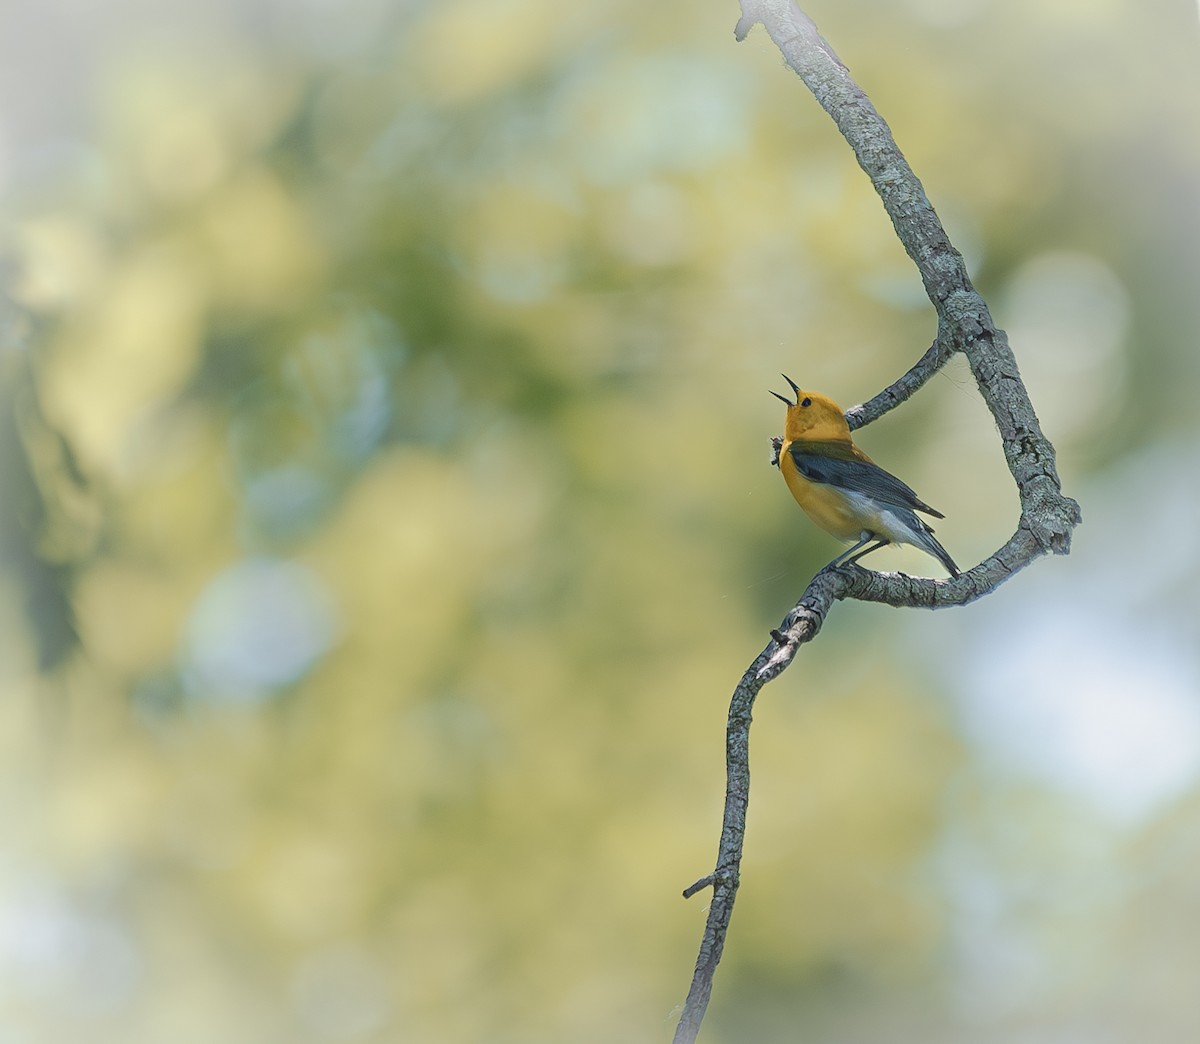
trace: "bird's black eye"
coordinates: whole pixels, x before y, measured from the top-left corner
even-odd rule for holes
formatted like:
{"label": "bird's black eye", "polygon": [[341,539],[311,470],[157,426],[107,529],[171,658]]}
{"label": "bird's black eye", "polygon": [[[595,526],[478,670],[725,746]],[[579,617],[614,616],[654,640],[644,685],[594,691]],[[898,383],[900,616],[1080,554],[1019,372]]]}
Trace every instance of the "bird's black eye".
{"label": "bird's black eye", "polygon": [[806,397],[800,402],[800,406],[806,408],[810,406],[812,402],[811,398]]}

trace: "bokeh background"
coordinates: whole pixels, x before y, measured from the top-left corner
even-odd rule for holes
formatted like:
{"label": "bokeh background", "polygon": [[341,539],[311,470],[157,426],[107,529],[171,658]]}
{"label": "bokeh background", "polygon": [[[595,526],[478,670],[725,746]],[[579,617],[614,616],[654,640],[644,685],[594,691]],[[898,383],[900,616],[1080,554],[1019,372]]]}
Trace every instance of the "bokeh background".
{"label": "bokeh background", "polygon": [[[712,866],[722,801],[724,712],[734,682],[835,544],[804,521],[767,458],[782,419],[780,371],[849,405],[873,395],[928,347],[935,325],[918,280],[848,149],[760,30],[734,45],[735,3],[625,0],[209,0],[9,0],[0,11],[0,555],[0,1040],[23,1042],[578,1042],[668,1040],[694,963],[706,902],[678,893]],[[937,615],[847,603],[758,705],[744,883],[704,1035],[711,1042],[1180,1042],[1200,1039],[1194,970],[1200,965],[1200,549],[1200,21],[1193,3],[865,0],[810,10],[890,122],[1013,344],[1083,522],[1070,557],[1041,561],[982,603]],[[908,405],[860,434],[863,446],[948,515],[938,534],[963,566],[973,565],[1011,534],[1018,508],[989,418],[958,361]],[[916,552],[886,552],[873,565],[938,573]]]}

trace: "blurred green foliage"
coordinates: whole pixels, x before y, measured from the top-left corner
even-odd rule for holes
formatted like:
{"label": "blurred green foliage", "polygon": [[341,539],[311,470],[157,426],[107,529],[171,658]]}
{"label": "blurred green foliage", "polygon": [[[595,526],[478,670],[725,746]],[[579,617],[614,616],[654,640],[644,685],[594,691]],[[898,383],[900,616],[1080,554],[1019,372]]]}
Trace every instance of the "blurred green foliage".
{"label": "blurred green foliage", "polygon": [[[6,292],[0,320],[0,810],[0,1036],[7,1040],[528,1042],[668,1039],[694,960],[704,908],[677,893],[710,867],[719,827],[724,711],[731,686],[814,570],[837,550],[799,515],[766,457],[782,411],[766,393],[781,370],[852,405],[910,366],[935,331],[919,282],[845,145],[760,33],[734,47],[736,6],[486,0],[141,6],[112,0],[64,21],[30,3],[0,13],[11,122],[0,170]],[[1138,818],[1116,821],[1087,800],[996,761],[970,725],[969,686],[1022,646],[1015,619],[1054,629],[1037,606],[1110,587],[1099,561],[1145,577],[1137,607],[1193,590],[1198,553],[1184,548],[1170,577],[1152,565],[1163,543],[1121,512],[1133,475],[1193,475],[1197,453],[1197,21],[1194,9],[908,0],[810,11],[891,124],[1011,339],[1085,523],[1076,557],[1037,566],[965,621],[847,604],[759,707],[745,880],[705,1036],[711,1040],[1017,1040],[1036,1032],[1167,1041],[1193,1001],[1154,972],[1196,960],[1195,940],[1145,928],[1191,887],[1185,878],[1148,894],[1200,818],[1191,781]],[[965,567],[1001,544],[1016,523],[1016,503],[987,414],[961,364],[861,437],[865,447],[948,515],[938,534]],[[1163,692],[1196,679],[1194,608],[1167,627]],[[1191,533],[1195,495],[1151,527]],[[1109,638],[1093,630],[1063,662],[1092,663]],[[924,571],[919,553],[896,552],[874,565]]]}

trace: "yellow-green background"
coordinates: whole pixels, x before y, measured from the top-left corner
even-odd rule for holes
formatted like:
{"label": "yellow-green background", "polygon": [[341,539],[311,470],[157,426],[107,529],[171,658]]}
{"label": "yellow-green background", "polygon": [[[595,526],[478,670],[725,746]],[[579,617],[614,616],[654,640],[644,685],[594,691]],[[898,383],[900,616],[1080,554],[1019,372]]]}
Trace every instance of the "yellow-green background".
{"label": "yellow-green background", "polygon": [[[926,349],[935,327],[917,278],[847,147],[760,30],[734,45],[735,3],[515,0],[248,0],[201,4],[14,0],[0,11],[0,224],[4,285],[0,454],[0,1041],[576,1043],[668,1040],[695,961],[706,899],[678,893],[712,866],[721,809],[724,714],[732,685],[835,544],[804,521],[767,458],[782,419],[780,371],[849,405],[875,393]],[[716,1042],[1193,1041],[1200,1032],[1194,970],[1200,961],[1200,627],[1195,606],[1200,518],[1200,26],[1192,3],[875,0],[810,9],[890,123],[1011,341],[1084,522],[1071,558],[1040,561],[982,604],[938,615],[845,604],[759,703],[752,740],[754,781],[743,885],[704,1038]],[[990,421],[960,360],[860,442],[948,516],[937,532],[962,566],[972,566],[1013,531],[1017,507]],[[871,564],[939,574],[931,559],[892,550]]]}

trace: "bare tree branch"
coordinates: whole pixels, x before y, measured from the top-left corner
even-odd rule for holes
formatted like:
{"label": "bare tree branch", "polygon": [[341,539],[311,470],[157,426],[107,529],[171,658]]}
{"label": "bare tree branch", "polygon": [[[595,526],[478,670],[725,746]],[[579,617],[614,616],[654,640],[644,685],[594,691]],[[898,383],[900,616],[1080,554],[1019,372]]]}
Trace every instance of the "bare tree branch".
{"label": "bare tree branch", "polygon": [[749,735],[754,701],[761,688],[787,668],[802,645],[815,637],[835,601],[851,598],[902,607],[935,608],[964,605],[987,594],[1045,552],[1068,554],[1072,530],[1082,519],[1077,503],[1061,493],[1053,448],[1041,430],[1004,332],[996,328],[985,302],[971,284],[963,259],[949,240],[921,184],[896,145],[890,129],[808,17],[790,0],[741,0],[742,15],[734,34],[742,41],[754,24],[762,23],[788,63],[832,117],[879,194],[901,242],[916,265],[938,317],[938,338],[908,372],[866,403],[846,411],[851,428],[864,426],[908,399],[956,352],[965,354],[981,394],[997,424],[1007,462],[1020,496],[1021,514],[1013,537],[984,560],[952,580],[929,580],[850,565],[820,571],[735,687],[728,716],[726,748],[727,776],[726,799],[716,869],[684,891],[685,898],[711,886],[713,896],[691,986],[674,1037],[676,1044],[695,1041],[711,995],[713,978],[722,953],[739,882],[749,791]]}
{"label": "bare tree branch", "polygon": [[852,431],[865,426],[906,401],[930,379],[945,363],[953,353],[953,349],[938,338],[922,357],[902,376],[867,402],[847,410],[845,415]]}

